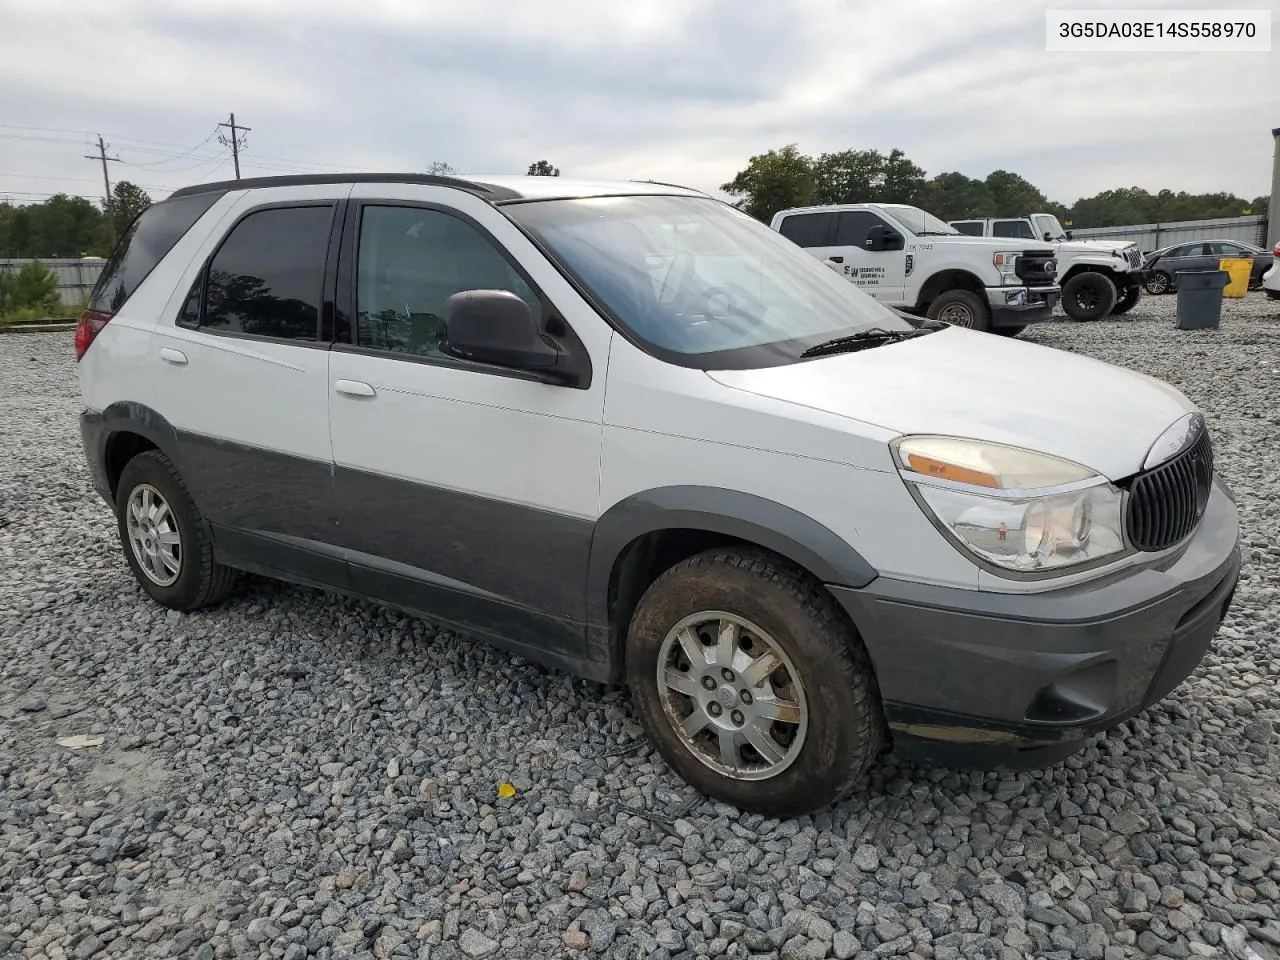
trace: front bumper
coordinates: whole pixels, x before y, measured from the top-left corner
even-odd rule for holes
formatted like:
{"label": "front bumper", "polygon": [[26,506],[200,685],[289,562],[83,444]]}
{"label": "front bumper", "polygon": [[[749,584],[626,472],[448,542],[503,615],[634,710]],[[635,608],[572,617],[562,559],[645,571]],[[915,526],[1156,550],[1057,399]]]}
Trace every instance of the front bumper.
{"label": "front bumper", "polygon": [[1225,487],[1216,480],[1203,518],[1193,537],[1176,553],[1144,567],[1132,568],[1082,584],[1031,594],[981,592],[880,579],[861,589],[830,587],[858,628],[871,656],[897,752],[945,764],[1026,767],[1055,762],[1078,750],[1089,737],[1126,719],[1168,694],[1198,666],[1230,604],[1241,569],[1236,508]]}
{"label": "front bumper", "polygon": [[1061,297],[1061,288],[1055,285],[1042,287],[1012,286],[987,287],[986,294],[991,313],[993,326],[1021,326],[1051,319],[1053,308]]}

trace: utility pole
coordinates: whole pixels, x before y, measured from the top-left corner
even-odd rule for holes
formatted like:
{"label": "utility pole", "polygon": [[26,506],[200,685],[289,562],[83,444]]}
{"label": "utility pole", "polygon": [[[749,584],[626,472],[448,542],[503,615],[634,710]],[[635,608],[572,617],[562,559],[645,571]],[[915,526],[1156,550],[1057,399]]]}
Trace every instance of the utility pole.
{"label": "utility pole", "polygon": [[111,199],[111,190],[108,173],[107,161],[119,162],[119,158],[114,158],[106,156],[106,147],[102,137],[99,133],[97,140],[98,153],[94,155],[84,155],[84,159],[100,160],[104,182],[104,200],[105,204],[104,211],[108,210]]}
{"label": "utility pole", "polygon": [[238,154],[243,142],[236,131],[250,132],[251,128],[236,124],[234,112],[230,112],[229,121],[218,124],[219,127],[226,127],[230,129],[230,137],[219,134],[219,143],[230,146],[232,151],[236,179],[240,180],[240,172]]}

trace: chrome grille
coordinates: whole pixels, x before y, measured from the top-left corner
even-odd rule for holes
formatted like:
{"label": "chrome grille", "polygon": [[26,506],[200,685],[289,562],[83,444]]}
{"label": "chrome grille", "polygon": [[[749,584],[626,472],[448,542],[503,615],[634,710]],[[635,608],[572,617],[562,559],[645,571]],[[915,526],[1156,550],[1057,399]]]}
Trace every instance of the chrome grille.
{"label": "chrome grille", "polygon": [[1139,250],[1135,247],[1126,251],[1126,257],[1131,267],[1136,268],[1140,267],[1142,262],[1142,256]]}
{"label": "chrome grille", "polygon": [[1126,519],[1126,531],[1132,546],[1141,551],[1157,551],[1174,546],[1192,533],[1202,517],[1208,500],[1213,474],[1213,453],[1208,433],[1203,431],[1196,441],[1170,460],[1134,477],[1129,484],[1129,498]]}

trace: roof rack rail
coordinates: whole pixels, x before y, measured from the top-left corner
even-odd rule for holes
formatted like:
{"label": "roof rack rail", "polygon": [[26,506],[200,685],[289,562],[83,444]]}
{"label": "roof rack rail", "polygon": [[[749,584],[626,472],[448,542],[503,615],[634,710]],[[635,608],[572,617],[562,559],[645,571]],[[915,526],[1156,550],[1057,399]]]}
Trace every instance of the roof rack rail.
{"label": "roof rack rail", "polygon": [[204,183],[181,188],[170,194],[170,198],[213,192],[224,192],[282,186],[313,185],[343,183],[406,183],[444,186],[466,191],[491,200],[515,199],[521,195],[507,188],[457,177],[411,173],[351,173],[347,174],[313,174],[260,177]]}

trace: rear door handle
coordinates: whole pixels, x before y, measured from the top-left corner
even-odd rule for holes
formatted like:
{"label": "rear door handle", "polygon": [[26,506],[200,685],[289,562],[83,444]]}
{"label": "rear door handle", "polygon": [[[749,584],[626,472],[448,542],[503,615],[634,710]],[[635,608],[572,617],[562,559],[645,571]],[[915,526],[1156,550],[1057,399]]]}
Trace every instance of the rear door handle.
{"label": "rear door handle", "polygon": [[375,397],[375,391],[373,387],[365,382],[341,379],[334,382],[335,391],[346,396],[359,397]]}
{"label": "rear door handle", "polygon": [[168,347],[164,347],[159,350],[159,355],[162,360],[175,365],[186,365],[188,362],[186,355],[181,351]]}

